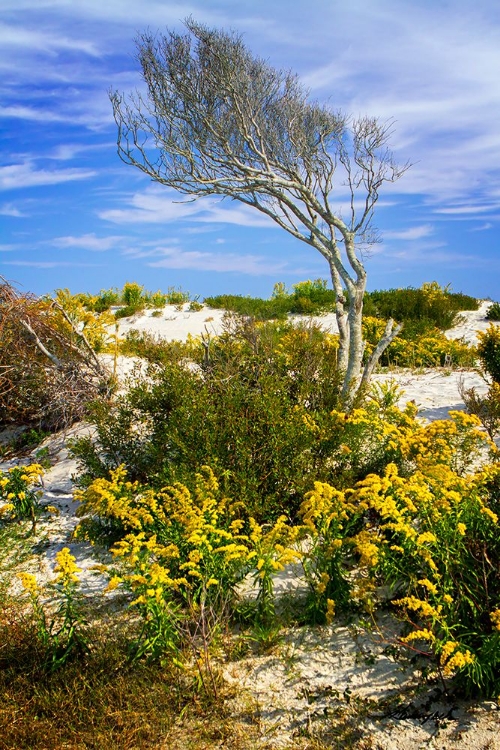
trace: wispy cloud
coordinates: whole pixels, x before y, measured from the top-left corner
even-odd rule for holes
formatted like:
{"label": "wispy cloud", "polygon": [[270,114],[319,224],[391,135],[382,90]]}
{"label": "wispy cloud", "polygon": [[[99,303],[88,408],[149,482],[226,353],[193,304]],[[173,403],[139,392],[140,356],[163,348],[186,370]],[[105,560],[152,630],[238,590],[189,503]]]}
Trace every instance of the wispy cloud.
{"label": "wispy cloud", "polygon": [[149,223],[167,223],[189,218],[195,222],[221,223],[252,227],[270,227],[274,225],[270,219],[254,210],[236,202],[222,202],[221,199],[209,197],[197,200],[183,200],[183,196],[176,192],[166,188],[150,187],[144,191],[136,193],[127,199],[125,208],[100,211],[98,215],[101,219],[120,224]]}
{"label": "wispy cloud", "polygon": [[99,264],[73,262],[59,261],[40,261],[32,260],[34,261],[17,260],[15,261],[4,261],[5,265],[40,268],[50,269],[60,267],[76,267],[74,268],[83,267],[99,267]]}
{"label": "wispy cloud", "polygon": [[97,237],[95,233],[91,233],[79,236],[66,236],[55,238],[49,244],[61,248],[80,248],[90,250],[96,252],[101,252],[109,250],[124,240],[124,236],[117,236]]}
{"label": "wispy cloud", "polygon": [[494,225],[490,222],[486,222],[482,224],[482,225],[470,228],[469,229],[470,232],[479,232],[486,231],[493,228]]}
{"label": "wispy cloud", "polygon": [[384,240],[409,240],[407,241],[418,240],[432,234],[434,230],[433,226],[429,224],[425,224],[400,231],[387,231],[383,232],[383,236]]}
{"label": "wispy cloud", "polygon": [[257,276],[272,276],[292,272],[286,261],[278,262],[270,262],[269,258],[248,254],[238,254],[230,253],[226,254],[196,251],[187,251],[176,248],[156,248],[156,253],[160,253],[164,256],[157,261],[149,262],[148,266],[156,268],[185,269],[201,271],[208,271],[224,273],[229,272],[237,272]]}
{"label": "wispy cloud", "polygon": [[82,39],[62,33],[54,33],[48,29],[36,31],[25,27],[0,23],[0,42],[4,50],[15,48],[24,48],[32,52],[36,50],[54,55],[61,51],[80,52],[95,57],[101,56],[95,41],[88,39]]}
{"label": "wispy cloud", "polygon": [[19,218],[28,216],[24,213],[12,203],[6,203],[0,206],[0,215],[14,217],[19,217]]}
{"label": "wispy cloud", "polygon": [[442,214],[450,216],[455,215],[472,215],[499,210],[500,206],[497,202],[497,204],[475,205],[471,205],[467,204],[456,206],[438,208],[433,210],[433,213],[438,214]]}
{"label": "wispy cloud", "polygon": [[8,190],[36,186],[56,184],[72,181],[88,179],[96,175],[96,171],[76,168],[57,170],[37,169],[31,162],[24,162],[26,163],[16,164],[0,167],[0,190]]}
{"label": "wispy cloud", "polygon": [[8,106],[0,107],[0,117],[7,118],[12,118],[26,120],[36,122],[48,122],[46,123],[64,122],[67,118],[55,112],[21,105]]}

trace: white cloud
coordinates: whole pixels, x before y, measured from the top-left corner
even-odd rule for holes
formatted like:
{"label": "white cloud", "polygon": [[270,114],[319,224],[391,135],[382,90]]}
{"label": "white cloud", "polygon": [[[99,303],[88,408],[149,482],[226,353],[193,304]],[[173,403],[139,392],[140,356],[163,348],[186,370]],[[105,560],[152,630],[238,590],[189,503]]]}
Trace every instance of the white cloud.
{"label": "white cloud", "polygon": [[69,36],[65,34],[59,34],[52,32],[48,29],[36,31],[24,27],[0,23],[0,42],[4,50],[14,47],[18,49],[24,48],[31,52],[35,51],[41,51],[53,55],[62,50],[76,52],[81,52],[90,56],[97,57],[101,55],[94,41],[79,39],[73,36]]}
{"label": "white cloud", "polygon": [[80,236],[64,236],[53,239],[50,244],[56,247],[63,248],[80,248],[98,252],[107,251],[125,239],[121,236],[117,236],[97,237],[95,233],[90,233]]}
{"label": "white cloud", "polygon": [[252,255],[240,255],[232,253],[226,254],[195,251],[187,251],[176,248],[157,248],[156,252],[164,256],[159,260],[146,264],[151,267],[177,269],[187,269],[199,271],[226,272],[237,272],[257,276],[273,276],[277,274],[291,272],[286,262],[270,262],[268,258]]}
{"label": "white cloud", "polygon": [[469,231],[473,232],[486,231],[492,228],[493,228],[493,224],[490,222],[485,222],[485,223],[479,226],[470,228]]}
{"label": "white cloud", "polygon": [[446,207],[435,209],[434,208],[433,213],[438,214],[443,214],[451,216],[454,215],[475,214],[488,212],[498,210],[500,204],[475,205],[465,205]]}
{"label": "white cloud", "polygon": [[24,213],[13,204],[11,203],[4,203],[0,208],[0,215],[15,217],[25,217],[28,215]]}
{"label": "white cloud", "polygon": [[95,170],[76,169],[49,170],[43,169],[37,169],[29,162],[0,167],[0,190],[9,190],[28,187],[63,183],[70,181],[89,179],[97,174]]}
{"label": "white cloud", "polygon": [[16,261],[5,261],[5,265],[40,268],[40,269],[44,268],[48,269],[60,267],[99,267],[99,264],[58,261],[25,261],[20,260]]}
{"label": "white cloud", "polygon": [[154,186],[135,194],[126,200],[128,207],[121,209],[113,209],[98,212],[99,217],[105,220],[120,224],[145,223],[167,223],[184,219],[190,219],[197,222],[220,223],[251,227],[267,227],[274,226],[270,219],[257,211],[236,202],[222,202],[220,198],[207,197],[197,200],[191,200],[170,189]]}
{"label": "white cloud", "polygon": [[67,118],[55,112],[22,105],[14,105],[10,106],[0,107],[0,117],[22,119],[37,122],[65,122]]}
{"label": "white cloud", "polygon": [[400,231],[387,231],[383,232],[383,240],[417,240],[432,234],[434,230],[433,226],[429,224],[425,224]]}

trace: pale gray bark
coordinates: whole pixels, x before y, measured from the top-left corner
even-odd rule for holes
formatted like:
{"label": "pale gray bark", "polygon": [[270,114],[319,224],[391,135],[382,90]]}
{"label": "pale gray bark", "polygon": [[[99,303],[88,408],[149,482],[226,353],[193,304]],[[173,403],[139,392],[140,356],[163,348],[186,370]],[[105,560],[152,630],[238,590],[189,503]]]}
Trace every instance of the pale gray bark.
{"label": "pale gray bark", "polygon": [[[345,376],[343,394],[347,401],[359,383],[364,346],[361,327],[363,296],[366,285],[366,273],[360,252],[361,247],[373,241],[372,218],[381,185],[397,180],[410,165],[397,166],[387,146],[392,126],[367,117],[353,119],[307,100],[307,93],[293,73],[276,70],[250,53],[236,34],[207,28],[190,19],[186,20],[187,34],[141,35],[137,40],[138,54],[148,94],[136,93],[127,98],[115,91],[110,94],[118,130],[118,152],[123,161],[140,169],[155,181],[195,198],[213,194],[230,197],[263,213],[291,235],[316,249],[327,261],[337,298],[336,311],[340,339],[338,363]],[[347,206],[346,215],[332,204],[334,187]],[[378,350],[379,357],[392,338],[391,333]]]}

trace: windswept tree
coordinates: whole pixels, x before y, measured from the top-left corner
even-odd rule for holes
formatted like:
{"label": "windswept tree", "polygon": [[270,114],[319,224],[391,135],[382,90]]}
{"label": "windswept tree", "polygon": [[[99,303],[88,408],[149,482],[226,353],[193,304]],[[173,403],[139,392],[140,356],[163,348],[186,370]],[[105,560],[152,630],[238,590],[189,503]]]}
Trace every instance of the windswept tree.
{"label": "windswept tree", "polygon": [[118,152],[123,161],[140,169],[155,181],[195,198],[212,194],[229,197],[263,212],[290,234],[319,251],[328,263],[336,296],[336,313],[340,339],[337,363],[344,374],[343,394],[345,402],[368,380],[380,356],[400,330],[390,319],[384,334],[362,371],[364,348],[361,320],[366,279],[363,251],[374,239],[372,217],[382,184],[396,181],[409,166],[397,166],[389,149],[390,125],[368,117],[355,119],[308,100],[308,93],[293,72],[278,70],[251,54],[237,34],[208,28],[189,18],[185,23],[188,33],[142,34],[137,39],[138,58],[146,85],[146,94],[136,92],[127,97],[115,91],[110,94],[118,130]]}

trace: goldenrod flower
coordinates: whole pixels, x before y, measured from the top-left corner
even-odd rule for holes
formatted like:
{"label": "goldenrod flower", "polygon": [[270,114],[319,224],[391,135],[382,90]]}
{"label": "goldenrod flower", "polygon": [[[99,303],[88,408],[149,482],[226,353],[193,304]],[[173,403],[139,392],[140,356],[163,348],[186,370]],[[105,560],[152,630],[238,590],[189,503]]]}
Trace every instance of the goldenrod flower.
{"label": "goldenrod flower", "polygon": [[37,595],[39,591],[38,584],[36,579],[34,575],[26,572],[22,572],[17,574],[18,578],[20,579],[24,589],[31,595]]}
{"label": "goldenrod flower", "polygon": [[56,581],[67,585],[70,583],[79,582],[76,573],[81,572],[82,569],[77,566],[75,558],[70,552],[69,548],[66,547],[56,554],[56,564],[53,571],[58,574]]}

